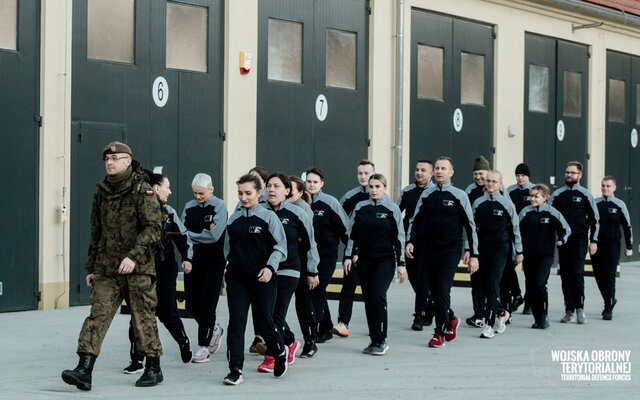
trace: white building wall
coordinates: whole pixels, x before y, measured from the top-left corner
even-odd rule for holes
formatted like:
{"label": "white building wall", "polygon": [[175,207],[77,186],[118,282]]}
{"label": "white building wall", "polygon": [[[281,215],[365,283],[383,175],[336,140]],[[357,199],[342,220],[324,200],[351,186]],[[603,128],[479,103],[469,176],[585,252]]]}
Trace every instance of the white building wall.
{"label": "white building wall", "polygon": [[39,308],[46,309],[68,307],[69,273],[69,215],[60,211],[69,209],[70,191],[69,182],[70,178],[71,72],[71,30],[72,0],[64,1],[41,1],[41,12],[40,114],[43,121],[40,132],[39,199],[39,289],[42,295]]}

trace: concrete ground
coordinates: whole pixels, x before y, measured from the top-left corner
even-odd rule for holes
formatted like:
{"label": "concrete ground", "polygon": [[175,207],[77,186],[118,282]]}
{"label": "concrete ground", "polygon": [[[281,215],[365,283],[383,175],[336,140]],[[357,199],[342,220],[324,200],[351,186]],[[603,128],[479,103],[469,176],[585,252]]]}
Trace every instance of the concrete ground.
{"label": "concrete ground", "polygon": [[[121,371],[128,362],[128,315],[116,315],[94,369],[92,392],[83,392],[62,382],[60,374],[63,369],[72,369],[78,363],[75,351],[77,335],[89,307],[49,311],[35,311],[0,314],[0,399],[155,399],[293,399],[422,399],[426,398],[467,399],[514,397],[521,399],[557,398],[574,399],[640,398],[640,377],[634,369],[640,347],[637,333],[640,327],[640,317],[636,305],[640,304],[640,262],[623,264],[617,284],[619,301],[612,321],[601,320],[602,302],[593,277],[586,277],[586,309],[588,321],[585,325],[559,323],[563,308],[559,277],[553,271],[549,281],[551,328],[545,331],[531,329],[532,317],[516,313],[506,332],[491,340],[479,339],[480,329],[461,324],[456,341],[439,350],[426,347],[431,331],[415,332],[410,330],[413,296],[409,284],[392,283],[389,293],[389,352],[383,357],[366,356],[361,351],[369,342],[362,303],[356,303],[349,338],[335,338],[320,346],[317,355],[311,359],[297,359],[284,378],[277,380],[270,375],[257,372],[261,357],[247,354],[244,369],[245,384],[236,387],[223,385],[222,380],[227,373],[226,342],[208,364],[181,364],[177,346],[164,328],[160,328],[165,354],[161,359],[165,380],[160,386],[149,388],[135,388],[134,383],[138,376],[125,375]],[[588,356],[590,362],[579,365],[589,368],[622,368],[619,373],[603,376],[607,378],[631,380],[591,381],[566,380],[586,377],[574,374],[563,377],[563,365],[551,358],[553,350],[573,350],[563,355]],[[471,314],[470,288],[453,288],[452,306],[463,319]],[[630,359],[614,362],[592,361],[594,356],[604,355],[606,350],[629,351]],[[226,298],[222,296],[218,309],[218,318],[225,328],[228,320]],[[185,320],[188,333],[195,339],[197,330],[193,320]],[[292,308],[289,320],[295,332],[300,331]],[[330,301],[331,310],[336,313],[337,301]],[[247,347],[253,337],[247,336]]]}

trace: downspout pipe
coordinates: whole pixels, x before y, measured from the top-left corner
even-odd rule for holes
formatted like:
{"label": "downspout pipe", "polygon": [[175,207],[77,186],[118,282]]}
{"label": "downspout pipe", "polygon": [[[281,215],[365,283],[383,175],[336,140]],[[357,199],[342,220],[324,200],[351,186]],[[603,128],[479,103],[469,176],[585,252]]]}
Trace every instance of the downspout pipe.
{"label": "downspout pipe", "polygon": [[544,4],[552,6],[556,8],[572,11],[590,17],[599,18],[637,29],[640,29],[640,16],[627,13],[622,10],[616,10],[579,0],[538,0],[538,4]]}
{"label": "downspout pipe", "polygon": [[403,144],[403,119],[404,111],[403,107],[404,93],[404,6],[404,0],[396,0],[396,74],[395,119],[395,155],[394,186],[395,194],[397,197],[401,193],[402,187]]}

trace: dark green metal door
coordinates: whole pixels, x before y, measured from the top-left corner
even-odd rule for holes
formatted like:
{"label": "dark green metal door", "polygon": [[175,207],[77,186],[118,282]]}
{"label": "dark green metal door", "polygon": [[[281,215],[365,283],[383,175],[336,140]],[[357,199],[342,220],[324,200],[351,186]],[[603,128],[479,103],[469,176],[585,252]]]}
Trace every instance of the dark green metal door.
{"label": "dark green metal door", "polygon": [[[564,169],[567,161],[578,160],[586,166],[589,157],[587,153],[588,67],[589,54],[587,46],[526,33],[525,41],[524,161],[531,166],[532,181],[548,184],[554,188],[564,184]],[[583,184],[587,183],[589,170],[585,170],[582,180]]]}
{"label": "dark green metal door", "polygon": [[451,156],[456,164],[457,175],[454,179],[459,186],[471,182],[471,161],[481,154],[490,159],[494,152],[493,143],[493,49],[494,31],[492,26],[414,9],[412,13],[411,52],[411,76],[410,165],[422,158],[434,159],[442,155]]}
{"label": "dark green metal door", "polygon": [[71,156],[74,164],[82,167],[72,168],[71,183],[73,190],[70,207],[71,225],[70,238],[71,242],[70,277],[70,287],[69,291],[70,305],[76,305],[85,304],[92,292],[85,282],[86,273],[84,267],[87,260],[87,251],[89,247],[90,235],[89,224],[91,213],[93,196],[96,190],[96,183],[106,174],[101,158],[101,153],[106,143],[115,140],[124,141],[127,137],[127,130],[124,124],[75,121],[72,125],[71,135],[73,144]]}
{"label": "dark green metal door", "polygon": [[8,13],[8,19],[16,21],[15,28],[4,30],[0,46],[0,133],[2,140],[0,151],[0,188],[0,208],[5,212],[5,222],[1,227],[0,254],[0,312],[36,309],[38,304],[38,196],[38,168],[39,146],[38,134],[39,96],[39,42],[40,1],[17,1],[17,8],[5,7],[0,12]]}
{"label": "dark green metal door", "polygon": [[368,141],[368,74],[367,70],[368,20],[368,1],[362,0],[265,0],[259,2],[259,47],[257,133],[257,163],[269,169],[298,175],[313,164],[325,170],[327,182],[324,190],[338,196],[353,186],[353,175],[344,171],[352,171],[359,159],[366,157]]}
{"label": "dark green metal door", "polygon": [[[549,184],[555,183],[555,161],[556,97],[556,40],[528,34],[525,37],[525,72],[524,121],[524,162],[531,167],[531,181]],[[561,180],[563,175],[559,175]]]}
{"label": "dark green metal door", "polygon": [[[640,129],[640,104],[639,100],[640,72],[640,58],[626,54],[611,51],[607,51],[607,86],[605,171],[605,175],[613,175],[617,181],[617,187],[616,196],[627,204],[631,219],[632,226],[636,228],[640,225],[640,214],[637,210],[640,203],[638,196],[634,196],[634,188],[636,193],[640,187],[640,172],[637,167],[640,163],[640,151],[638,147],[638,133]],[[636,251],[633,258],[638,259],[638,252]]]}
{"label": "dark green metal door", "polygon": [[201,10],[208,15],[206,26],[207,37],[206,46],[206,62],[199,71],[167,66],[167,44],[165,39],[171,35],[167,33],[167,8],[164,1],[153,1],[151,3],[150,75],[143,94],[146,98],[151,99],[147,92],[158,77],[164,77],[170,89],[168,102],[161,108],[152,102],[149,111],[149,166],[163,166],[163,172],[169,177],[173,194],[169,201],[180,213],[185,203],[193,198],[191,183],[194,175],[200,172],[208,173],[213,179],[216,196],[223,197],[222,185],[223,125],[222,117],[223,101],[223,67],[224,27],[223,0],[181,0],[177,2],[166,2],[173,5],[187,6],[195,11]]}
{"label": "dark green metal door", "polygon": [[589,158],[587,146],[588,123],[588,92],[589,72],[588,63],[589,55],[588,46],[557,40],[557,53],[556,114],[557,118],[556,129],[556,175],[561,182],[564,177],[565,166],[567,162],[575,160],[580,161],[585,167],[582,178],[582,184],[587,186],[589,171],[587,164]]}
{"label": "dark green metal door", "polygon": [[[111,140],[124,140],[131,146],[135,158],[146,168],[160,167],[171,181],[173,194],[169,201],[179,212],[187,200],[192,197],[190,183],[195,173],[204,172],[212,175],[219,197],[222,186],[222,91],[223,7],[222,0],[159,1],[141,0],[134,1],[133,58],[124,62],[87,57],[92,53],[89,32],[93,29],[88,16],[90,12],[87,0],[74,2],[73,31],[72,134],[72,205],[72,220],[70,305],[86,304],[89,293],[84,284],[84,271],[89,231],[89,213],[96,182],[104,176],[101,159],[101,148]],[[183,57],[175,50],[193,46],[197,49]]]}

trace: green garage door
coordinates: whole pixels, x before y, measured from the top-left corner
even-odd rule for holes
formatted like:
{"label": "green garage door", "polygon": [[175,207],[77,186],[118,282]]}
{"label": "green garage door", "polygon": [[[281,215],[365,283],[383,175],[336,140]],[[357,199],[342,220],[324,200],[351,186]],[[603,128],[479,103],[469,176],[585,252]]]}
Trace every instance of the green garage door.
{"label": "green garage door", "polygon": [[[607,83],[606,134],[605,174],[616,176],[617,186],[616,196],[627,204],[629,210],[633,229],[640,229],[640,169],[640,149],[638,145],[638,137],[640,130],[640,57],[616,52],[607,51]],[[638,246],[634,254],[634,259],[638,259]]]}
{"label": "green garage door", "polygon": [[[564,185],[564,171],[566,163],[573,160],[581,161],[586,167],[588,159],[587,148],[588,72],[588,61],[589,55],[587,46],[526,33],[525,42],[524,154],[524,160],[531,168],[533,182],[545,183],[554,188]],[[589,171],[587,167],[583,173],[582,184],[587,185]]]}
{"label": "green garage door", "polygon": [[368,133],[367,55],[368,37],[368,0],[259,0],[259,45],[257,128],[257,163],[269,169],[298,175],[312,165],[320,167],[326,172],[325,192],[339,196],[353,186],[352,171],[358,160],[367,157]]}
{"label": "green garage door", "polygon": [[423,158],[434,159],[442,155],[451,156],[456,164],[456,184],[463,187],[471,181],[472,160],[481,154],[490,159],[494,152],[493,141],[493,88],[494,84],[493,49],[494,31],[492,26],[415,9],[412,11],[411,34],[411,70],[410,165]]}
{"label": "green garage door", "polygon": [[148,168],[161,167],[171,180],[173,194],[169,201],[179,212],[187,200],[192,198],[190,183],[194,173],[203,172],[211,175],[217,188],[222,188],[222,143],[223,7],[222,0],[161,1],[157,0],[80,0],[74,2],[73,35],[72,132],[72,205],[70,304],[75,305],[87,303],[89,292],[84,283],[84,266],[88,244],[90,206],[96,182],[104,176],[101,154],[102,146],[112,140],[124,140],[133,148],[135,158]]}
{"label": "green garage door", "polygon": [[38,304],[38,205],[38,168],[39,146],[38,136],[39,90],[39,13],[40,1],[15,0],[2,2],[0,9],[0,135],[2,139],[0,150],[0,207],[3,211],[5,221],[0,229],[0,312],[36,309]]}

